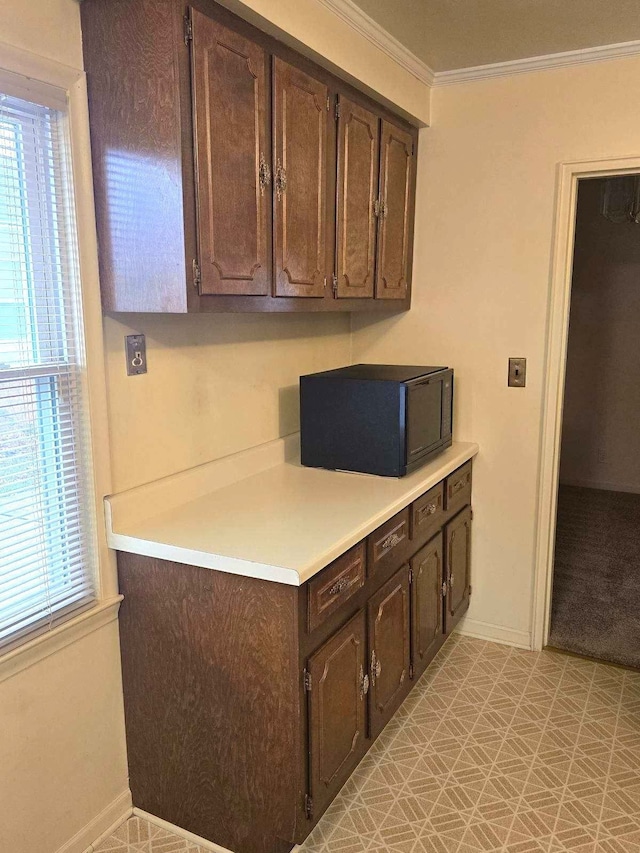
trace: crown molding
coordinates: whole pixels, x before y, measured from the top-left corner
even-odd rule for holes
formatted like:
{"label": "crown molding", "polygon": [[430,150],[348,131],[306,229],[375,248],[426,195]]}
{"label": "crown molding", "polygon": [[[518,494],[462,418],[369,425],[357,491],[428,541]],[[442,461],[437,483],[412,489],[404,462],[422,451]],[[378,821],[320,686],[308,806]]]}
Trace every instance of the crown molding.
{"label": "crown molding", "polygon": [[377,47],[420,81],[429,86],[433,86],[436,75],[433,70],[361,9],[351,0],[316,0],[322,5],[329,9],[357,32]]}
{"label": "crown molding", "polygon": [[439,72],[435,72],[433,85],[438,87],[460,83],[514,75],[524,73],[561,68],[640,55],[640,40],[589,48],[484,65]]}

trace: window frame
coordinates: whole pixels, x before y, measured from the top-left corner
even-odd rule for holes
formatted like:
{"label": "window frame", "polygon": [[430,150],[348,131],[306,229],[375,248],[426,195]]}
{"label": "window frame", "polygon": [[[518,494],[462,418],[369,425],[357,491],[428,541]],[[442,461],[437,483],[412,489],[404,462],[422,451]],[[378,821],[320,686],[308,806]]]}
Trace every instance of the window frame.
{"label": "window frame", "polygon": [[83,70],[70,67],[6,44],[0,44],[0,91],[28,100],[59,108],[64,105],[64,130],[69,149],[67,160],[70,173],[70,203],[74,212],[80,301],[84,342],[84,363],[80,366],[89,426],[86,459],[93,482],[92,512],[96,554],[95,601],[46,632],[21,638],[7,650],[0,650],[0,680],[116,618],[121,597],[118,593],[115,554],[107,547],[102,499],[111,492],[111,476],[108,437],[107,400],[92,177],[86,78]]}

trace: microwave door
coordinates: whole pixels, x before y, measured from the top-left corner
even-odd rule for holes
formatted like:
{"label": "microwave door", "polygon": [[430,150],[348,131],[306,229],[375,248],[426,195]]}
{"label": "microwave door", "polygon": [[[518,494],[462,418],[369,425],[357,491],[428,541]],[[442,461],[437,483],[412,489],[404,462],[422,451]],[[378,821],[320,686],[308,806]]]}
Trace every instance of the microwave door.
{"label": "microwave door", "polygon": [[407,437],[406,441],[407,463],[421,456],[440,443],[442,439],[442,397],[443,387],[442,378],[408,386],[407,407]]}

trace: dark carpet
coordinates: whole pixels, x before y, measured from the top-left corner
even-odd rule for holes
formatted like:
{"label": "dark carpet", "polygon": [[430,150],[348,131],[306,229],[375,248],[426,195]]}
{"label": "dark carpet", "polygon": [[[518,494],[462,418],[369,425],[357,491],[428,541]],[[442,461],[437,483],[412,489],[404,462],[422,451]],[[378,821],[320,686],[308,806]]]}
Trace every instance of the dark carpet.
{"label": "dark carpet", "polygon": [[551,626],[549,645],[568,651],[616,663],[640,667],[640,495],[566,486],[559,487]]}

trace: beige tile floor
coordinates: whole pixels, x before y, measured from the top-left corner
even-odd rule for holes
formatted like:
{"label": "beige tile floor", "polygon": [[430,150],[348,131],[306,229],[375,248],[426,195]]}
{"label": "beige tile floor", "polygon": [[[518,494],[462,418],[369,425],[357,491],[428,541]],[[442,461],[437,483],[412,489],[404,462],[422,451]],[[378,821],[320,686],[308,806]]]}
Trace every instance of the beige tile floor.
{"label": "beige tile floor", "polygon": [[[640,673],[549,652],[533,653],[455,635],[450,639],[302,847],[300,853],[358,853],[382,851],[401,853],[470,853],[481,851],[604,853],[640,853]],[[198,848],[161,846],[169,842],[159,837],[109,848],[110,839],[98,849],[110,853],[170,853]]]}

